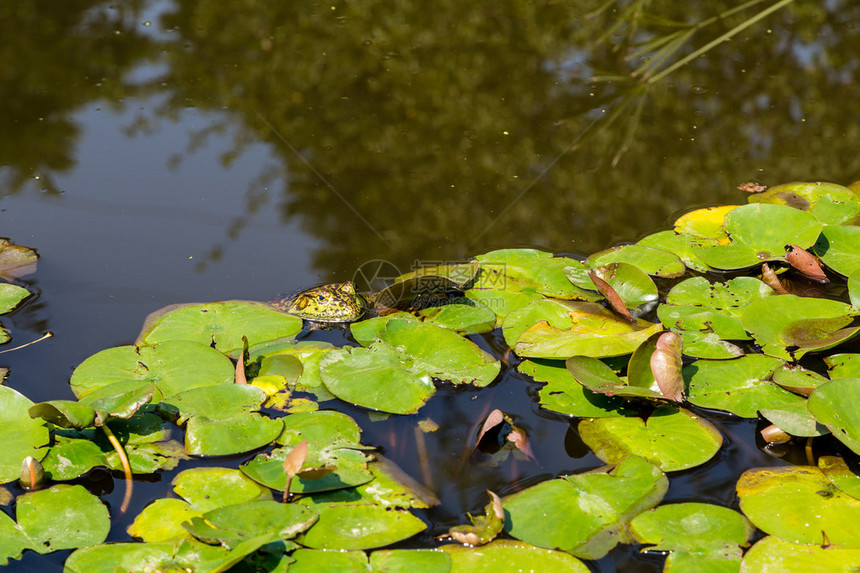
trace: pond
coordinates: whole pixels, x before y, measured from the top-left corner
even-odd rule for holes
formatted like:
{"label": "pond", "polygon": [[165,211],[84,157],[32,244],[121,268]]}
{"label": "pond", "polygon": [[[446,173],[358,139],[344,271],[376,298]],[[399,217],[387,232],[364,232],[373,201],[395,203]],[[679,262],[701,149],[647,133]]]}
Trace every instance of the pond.
{"label": "pond", "polygon": [[[736,3],[626,2],[533,2],[488,7],[445,1],[428,10],[425,4],[212,2],[137,0],[129,2],[11,3],[0,8],[3,108],[0,112],[0,236],[39,251],[37,270],[14,281],[35,294],[2,320],[16,346],[52,332],[52,338],[4,355],[0,365],[11,370],[5,384],[35,402],[76,399],[69,382],[73,369],[101,350],[134,343],[148,314],[171,304],[235,300],[263,301],[321,284],[353,280],[361,291],[376,290],[400,275],[420,268],[462,263],[499,249],[529,248],[578,258],[673,227],[678,215],[701,207],[748,202],[737,186],[746,182],[832,181],[845,186],[860,178],[860,135],[857,85],[860,6],[847,0],[812,3],[794,1]],[[397,548],[432,547],[436,537],[484,512],[488,489],[505,497],[560,475],[578,474],[605,464],[584,441],[576,419],[540,407],[539,384],[522,371],[500,329],[468,337],[485,352],[503,358],[500,377],[486,387],[442,384],[418,414],[381,417],[365,408],[335,400],[320,405],[350,415],[362,429],[361,443],[373,446],[438,497],[439,505],[420,514],[429,528]],[[712,410],[707,417],[724,439],[714,458],[699,467],[671,472],[663,503],[697,501],[738,509],[737,480],[749,468],[808,464],[803,442],[776,452],[757,435],[766,423]],[[128,511],[119,515],[125,491],[121,473],[97,469],[76,480],[111,508],[110,543],[132,540],[125,528],[155,499],[175,496],[171,482],[181,471],[197,467],[236,467],[255,453],[181,460],[175,468],[138,476]],[[530,456],[509,449],[473,451],[480,424],[497,408],[529,436]],[[640,545],[621,544],[587,566],[600,571],[662,571],[665,555],[639,553]],[[20,570],[60,570],[71,549],[41,555],[29,550],[13,566]],[[335,329],[302,331],[301,339],[353,345],[352,331]],[[847,301],[844,281],[820,296]],[[832,439],[820,454],[850,452]],[[3,510],[13,518],[21,504],[10,497]],[[415,431],[418,421],[433,421],[436,431]],[[724,35],[725,41],[674,67]],[[16,497],[24,492],[13,482],[4,486]],[[674,283],[656,281],[662,297]],[[856,341],[839,348],[856,352]]]}

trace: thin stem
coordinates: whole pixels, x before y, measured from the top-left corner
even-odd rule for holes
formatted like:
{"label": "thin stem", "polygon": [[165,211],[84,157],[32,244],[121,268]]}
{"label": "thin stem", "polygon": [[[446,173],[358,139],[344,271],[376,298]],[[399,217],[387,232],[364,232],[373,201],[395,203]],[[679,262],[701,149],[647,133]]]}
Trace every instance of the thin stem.
{"label": "thin stem", "polygon": [[132,476],[132,472],[128,458],[120,442],[109,428],[105,422],[101,427],[113,447],[119,456],[125,476],[126,484],[126,488],[123,502],[119,512],[123,515],[128,508],[131,498],[133,485]]}
{"label": "thin stem", "polygon": [[40,338],[13,348],[7,349],[0,351],[0,354],[17,350],[21,349],[30,345],[35,344],[41,341],[53,336],[52,332],[49,331],[44,334]]}

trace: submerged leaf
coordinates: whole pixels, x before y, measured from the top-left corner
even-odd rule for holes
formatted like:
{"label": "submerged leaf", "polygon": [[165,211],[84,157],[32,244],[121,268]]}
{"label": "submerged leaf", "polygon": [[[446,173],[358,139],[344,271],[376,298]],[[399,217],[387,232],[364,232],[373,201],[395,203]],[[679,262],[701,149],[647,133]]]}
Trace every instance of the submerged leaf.
{"label": "submerged leaf", "polygon": [[476,546],[484,545],[492,541],[503,529],[505,522],[505,516],[500,498],[494,492],[487,490],[490,497],[490,503],[486,506],[484,515],[476,517],[468,515],[472,525],[463,525],[450,528],[448,534],[453,539],[465,545]]}

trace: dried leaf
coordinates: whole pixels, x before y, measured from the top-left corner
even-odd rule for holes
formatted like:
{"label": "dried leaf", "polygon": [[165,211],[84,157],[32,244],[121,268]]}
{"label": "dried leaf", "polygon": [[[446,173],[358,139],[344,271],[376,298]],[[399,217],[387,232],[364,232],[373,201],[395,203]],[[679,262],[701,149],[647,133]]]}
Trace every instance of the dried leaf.
{"label": "dried leaf", "polygon": [[502,424],[505,420],[502,410],[494,409],[489,415],[483,424],[477,436],[474,446],[476,449],[486,433],[491,430]]}
{"label": "dried leaf", "polygon": [[613,311],[630,322],[635,323],[635,319],[630,314],[623,301],[616,291],[605,281],[598,276],[593,272],[589,272],[588,275],[600,292],[606,299]]}
{"label": "dried leaf", "polygon": [[752,181],[739,184],[736,189],[750,193],[760,193],[766,191],[768,187],[757,182]]}
{"label": "dried leaf", "polygon": [[684,401],[684,382],[681,374],[682,360],[682,340],[680,335],[668,330],[657,339],[656,348],[651,357],[650,362],[651,369],[661,393],[668,399],[678,402]]}
{"label": "dried leaf", "polygon": [[538,463],[534,456],[526,434],[523,430],[517,427],[513,427],[513,430],[507,435],[506,439],[510,442],[530,460],[536,463]]}
{"label": "dried leaf", "polygon": [[763,439],[769,444],[780,444],[789,442],[791,440],[791,436],[779,428],[775,425],[771,425],[763,429],[762,429],[760,433]]}
{"label": "dried leaf", "polygon": [[448,535],[453,539],[466,545],[475,546],[486,544],[490,542],[502,531],[505,521],[502,503],[498,495],[488,490],[490,502],[485,508],[485,514],[477,517],[469,516],[472,525],[455,526],[450,529]]}
{"label": "dried leaf", "polygon": [[785,258],[790,265],[806,276],[814,280],[824,283],[829,283],[829,280],[821,267],[820,263],[816,257],[804,249],[796,245],[790,244],[786,246],[786,253]]}
{"label": "dried leaf", "polygon": [[774,290],[778,294],[790,294],[784,287],[774,271],[770,267],[766,262],[762,266],[762,281]]}

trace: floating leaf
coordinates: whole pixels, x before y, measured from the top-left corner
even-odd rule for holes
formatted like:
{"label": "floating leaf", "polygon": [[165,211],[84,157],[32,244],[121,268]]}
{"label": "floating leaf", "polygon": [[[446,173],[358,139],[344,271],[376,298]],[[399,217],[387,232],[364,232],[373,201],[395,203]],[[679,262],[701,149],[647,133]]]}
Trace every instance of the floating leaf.
{"label": "floating leaf", "polygon": [[808,397],[817,386],[827,382],[826,378],[815,372],[806,369],[798,365],[784,364],[773,373],[773,382],[790,391],[797,394]]}
{"label": "floating leaf", "polygon": [[[473,333],[483,333],[491,331],[495,327],[496,315],[492,310],[482,305],[458,303],[424,309],[418,312],[418,316],[427,322],[462,334]],[[463,298],[464,302],[470,300]]]}
{"label": "floating leaf", "polygon": [[[308,531],[297,538],[298,543],[310,548],[346,550],[369,549],[389,545],[409,538],[427,528],[424,522],[407,511],[366,504],[311,504],[309,508],[319,512],[319,520]],[[307,504],[308,500],[304,497],[299,503]]]}
{"label": "floating leaf", "polygon": [[712,283],[702,277],[694,277],[680,282],[671,289],[667,295],[665,304],[658,306],[657,315],[666,327],[690,331],[712,332],[722,339],[742,340],[749,338],[740,319],[744,310],[752,301],[769,297],[772,293],[772,289],[757,279],[750,277],[739,277],[723,283]]}
{"label": "floating leaf", "polygon": [[731,243],[694,248],[694,252],[709,266],[719,269],[740,269],[760,264],[765,261],[783,258],[784,245],[791,243],[804,248],[810,247],[816,240],[823,226],[809,213],[781,205],[761,204],[750,204],[733,209],[726,214],[724,228],[731,238]]}
{"label": "floating leaf", "polygon": [[677,255],[665,250],[639,245],[625,245],[606,250],[592,255],[586,259],[586,264],[590,265],[592,268],[613,263],[627,263],[638,268],[647,274],[664,278],[677,278],[685,273],[686,267]]}
{"label": "floating leaf", "polygon": [[39,553],[46,553],[101,543],[106,539],[110,526],[110,520],[107,508],[97,497],[90,493],[82,485],[56,485],[47,489],[22,495],[17,499],[16,510],[18,527],[22,529],[30,541],[29,548]]}
{"label": "floating leaf", "polygon": [[7,280],[13,280],[31,273],[35,272],[38,256],[34,250],[23,246],[13,244],[7,239],[0,239],[0,277],[5,278]]}
{"label": "floating leaf", "polygon": [[818,468],[809,466],[791,466],[787,467],[749,469],[741,475],[737,487],[741,510],[759,528],[767,533],[795,543],[819,544],[832,543],[842,547],[860,548],[860,531],[854,526],[860,519],[860,501],[835,488]]}
{"label": "floating leaf", "polygon": [[277,539],[288,540],[305,531],[312,526],[317,519],[317,514],[305,506],[298,504],[288,504],[262,500],[230,505],[208,511],[199,517],[195,516],[183,526],[195,537],[207,543],[219,543],[230,549],[237,547],[240,543],[273,532]]}
{"label": "floating leaf", "polygon": [[852,323],[852,317],[860,314],[860,310],[838,301],[789,295],[775,295],[750,302],[745,309],[741,318],[745,329],[750,332],[766,354],[786,359],[791,357],[798,359],[809,351],[826,349],[835,346],[856,335],[860,327],[843,328]]}
{"label": "floating leaf", "polygon": [[0,385],[0,441],[3,445],[0,455],[0,483],[7,483],[18,479],[21,469],[21,464],[26,457],[31,456],[40,461],[47,454],[47,449],[39,449],[50,443],[49,431],[44,421],[40,419],[32,419],[27,411],[34,405],[31,401],[13,389]]}
{"label": "floating leaf", "polygon": [[783,573],[787,571],[852,571],[860,568],[860,549],[850,549],[833,546],[824,546],[819,542],[804,544],[790,542],[775,536],[768,536],[758,541],[745,555],[742,562],[741,570],[746,572],[769,573]]}
{"label": "floating leaf", "polygon": [[824,360],[829,369],[828,375],[831,379],[844,378],[860,378],[860,354],[839,353],[826,357]]}
{"label": "floating leaf", "polygon": [[854,224],[860,215],[860,198],[849,189],[843,186],[831,183],[821,182],[793,182],[772,187],[764,192],[749,197],[749,203],[767,203],[785,205],[801,210],[808,211],[821,222],[830,225],[837,225],[848,222]]}
{"label": "floating leaf", "polygon": [[860,271],[860,226],[835,226],[831,225],[824,228],[813,248],[813,252],[818,255],[826,266],[844,276],[850,276]]}
{"label": "floating leaf", "polygon": [[606,299],[611,309],[623,318],[631,322],[635,322],[627,309],[622,299],[612,286],[594,273],[590,271],[589,276],[599,291]]}
{"label": "floating leaf", "polygon": [[197,387],[221,384],[232,384],[234,377],[234,365],[229,359],[216,350],[198,343],[179,340],[163,342],[157,345],[144,347],[122,346],[104,350],[86,359],[73,371],[70,382],[72,391],[80,399],[100,388],[119,381],[126,383],[129,389],[151,383],[155,384],[157,391],[153,397],[153,403],[186,390]]}
{"label": "floating leaf", "polygon": [[708,554],[735,551],[739,562],[741,553],[741,546],[746,546],[755,530],[754,526],[741,514],[728,508],[705,503],[674,503],[657,507],[641,513],[630,522],[629,529],[637,542],[650,545],[646,550],[698,552],[700,558],[707,559]]}
{"label": "floating leaf", "polygon": [[497,573],[501,571],[563,571],[571,573],[587,573],[591,570],[583,563],[568,553],[546,549],[513,540],[498,540],[478,548],[470,548],[454,544],[442,546],[442,550],[449,555],[452,563],[451,571],[467,571],[471,573]]}
{"label": "floating leaf", "polygon": [[708,422],[686,410],[668,406],[659,407],[645,420],[635,416],[588,419],[580,421],[578,429],[581,438],[601,460],[607,463],[617,463],[629,454],[643,457],[665,471],[676,471],[698,466],[713,458],[723,442],[720,433]]}
{"label": "floating leaf", "polygon": [[632,517],[656,505],[663,497],[668,488],[668,480],[661,470],[638,456],[628,456],[612,469],[605,467],[598,471],[545,481],[502,499],[507,519],[504,530],[515,538],[543,547],[558,548],[585,559],[600,559],[619,542],[619,533]]}
{"label": "floating leaf", "polygon": [[565,267],[583,267],[582,263],[574,259],[562,257],[556,257],[549,253],[532,249],[505,249],[490,252],[476,257],[479,263],[479,271],[473,289],[489,289],[513,292],[528,290],[547,296],[563,299],[595,300],[595,295],[572,284],[566,277]]}
{"label": "floating leaf", "polygon": [[829,433],[828,429],[818,422],[810,413],[805,402],[800,401],[773,408],[761,408],[759,411],[761,415],[785,432],[794,436],[802,436],[804,437],[825,435]]}
{"label": "floating leaf", "polygon": [[698,238],[712,239],[724,241],[728,241],[728,236],[724,227],[725,218],[728,213],[738,207],[738,205],[725,205],[698,209],[684,214],[675,221],[675,232],[682,235],[691,235]]}
{"label": "floating leaf", "polygon": [[448,554],[440,550],[410,550],[401,549],[397,550],[379,550],[372,553],[369,559],[371,570],[383,573],[390,573],[414,571],[419,571],[423,573],[448,573],[451,569],[452,560]]}
{"label": "floating leaf", "polygon": [[721,339],[719,336],[712,332],[708,333],[699,331],[686,331],[681,331],[683,353],[688,356],[699,358],[712,359],[733,359],[741,356],[745,353],[739,346]]}
{"label": "floating leaf", "polygon": [[745,418],[755,418],[759,409],[768,408],[777,408],[796,403],[804,403],[804,399],[783,389],[769,381],[770,375],[782,364],[781,360],[761,355],[747,355],[734,360],[699,360],[685,367],[682,372],[687,384],[689,402],[697,406],[728,411]]}
{"label": "floating leaf", "polygon": [[243,347],[242,337],[246,336],[251,347],[263,342],[284,339],[292,339],[303,327],[302,319],[275,310],[266,304],[246,301],[228,301],[211,303],[168,306],[148,316],[136,343],[139,346],[174,340],[194,341],[207,346],[213,343],[219,351],[229,354],[240,352]]}
{"label": "floating leaf", "polygon": [[693,270],[704,273],[713,270],[708,266],[695,254],[694,248],[707,244],[716,244],[717,240],[696,238],[688,234],[678,234],[674,231],[669,230],[651,234],[639,240],[636,245],[668,251],[677,255],[687,268]]}
{"label": "floating leaf", "polygon": [[855,498],[860,499],[860,477],[846,462],[843,458],[832,456],[822,456],[818,458],[818,467],[831,483],[845,493]]}
{"label": "floating leaf", "polygon": [[540,403],[543,408],[570,416],[581,417],[593,417],[616,416],[626,403],[625,399],[618,397],[612,397],[589,390],[579,383],[565,366],[563,362],[536,360],[524,360],[517,367],[518,371],[532,377],[537,381],[547,383],[539,390]]}
{"label": "floating leaf", "polygon": [[610,311],[595,303],[544,299],[532,303],[524,308],[513,311],[504,319],[503,332],[506,342],[519,356],[534,358],[565,358],[576,355],[585,355],[597,358],[627,354],[631,352],[653,333],[662,330],[662,326],[639,319],[633,324],[619,318]]}
{"label": "floating leaf", "polygon": [[609,396],[619,396],[658,399],[664,398],[653,378],[639,377],[634,377],[634,381],[644,383],[644,387],[627,384],[631,380],[623,381],[616,375],[614,370],[602,361],[588,356],[573,356],[566,361],[567,369],[579,383],[592,392]]}
{"label": "floating leaf", "polygon": [[809,411],[818,421],[822,423],[842,442],[856,453],[860,453],[860,411],[857,406],[860,395],[860,378],[840,378],[818,386],[809,397],[808,404]]}
{"label": "floating leaf", "polygon": [[25,288],[16,285],[8,284],[0,284],[0,314],[4,314],[9,312],[16,308],[20,302],[32,294]]}

